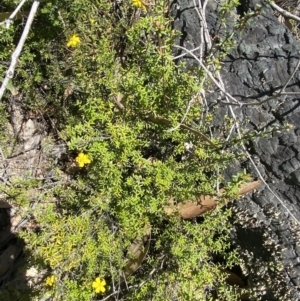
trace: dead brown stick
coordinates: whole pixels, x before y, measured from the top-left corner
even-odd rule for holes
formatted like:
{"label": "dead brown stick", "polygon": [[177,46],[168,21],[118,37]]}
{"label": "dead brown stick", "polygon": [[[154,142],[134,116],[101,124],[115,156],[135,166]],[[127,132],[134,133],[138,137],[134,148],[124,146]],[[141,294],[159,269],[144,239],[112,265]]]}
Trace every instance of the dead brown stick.
{"label": "dead brown stick", "polygon": [[[174,206],[174,199],[170,198],[170,206],[165,208],[165,212],[169,215],[173,214],[177,212],[181,218],[186,219],[190,219],[198,216],[203,214],[208,211],[216,208],[217,204],[217,197],[213,196],[198,196],[195,200],[191,201],[185,201],[184,203],[180,203]],[[241,185],[238,195],[240,196],[245,194],[254,190],[262,184],[261,180],[250,182]],[[225,190],[220,190],[221,194]]]}

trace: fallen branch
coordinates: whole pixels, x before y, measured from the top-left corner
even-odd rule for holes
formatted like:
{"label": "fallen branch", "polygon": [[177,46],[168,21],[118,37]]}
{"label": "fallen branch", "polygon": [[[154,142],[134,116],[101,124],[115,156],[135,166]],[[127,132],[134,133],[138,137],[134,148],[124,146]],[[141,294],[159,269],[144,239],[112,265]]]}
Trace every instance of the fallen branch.
{"label": "fallen branch", "polygon": [[[174,200],[170,198],[170,206],[165,208],[165,212],[169,215],[173,214],[177,212],[182,219],[190,219],[198,216],[203,214],[208,211],[217,208],[217,197],[205,195],[197,197],[194,201],[188,201],[175,205],[173,204]],[[252,191],[259,187],[262,183],[262,180],[252,182],[241,185],[238,195],[240,196]],[[225,192],[221,188],[220,192],[221,194]]]}
{"label": "fallen branch", "polygon": [[26,24],[19,42],[13,54],[12,53],[11,61],[10,65],[7,71],[1,87],[0,90],[0,100],[1,100],[3,96],[10,79],[11,80],[13,78],[18,59],[20,55],[24,45],[26,39],[28,35],[34,18],[37,11],[38,6],[39,6],[40,2],[39,0],[35,0],[32,5]]}
{"label": "fallen branch", "polygon": [[27,0],[22,0],[13,12],[7,19],[2,22],[0,22],[0,25],[5,24],[6,24],[6,28],[8,29],[10,25],[13,21],[14,18],[18,15],[19,11],[26,1]]}
{"label": "fallen branch", "polygon": [[285,17],[288,18],[292,19],[296,21],[300,22],[300,18],[294,15],[283,9],[277,5],[272,1],[268,1],[268,2],[272,8],[276,10]]}

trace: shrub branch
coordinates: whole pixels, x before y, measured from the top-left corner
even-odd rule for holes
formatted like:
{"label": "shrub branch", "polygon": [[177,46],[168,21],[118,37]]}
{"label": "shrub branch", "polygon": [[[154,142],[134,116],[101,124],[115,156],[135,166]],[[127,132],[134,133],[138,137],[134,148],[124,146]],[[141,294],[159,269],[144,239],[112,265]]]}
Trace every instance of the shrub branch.
{"label": "shrub branch", "polygon": [[17,46],[11,57],[11,62],[9,67],[7,71],[1,87],[0,90],[0,100],[1,100],[3,96],[10,79],[11,80],[13,78],[18,59],[22,50],[26,39],[29,33],[32,23],[37,11],[38,5],[39,7],[40,2],[39,0],[35,0],[32,5],[26,24],[21,37]]}

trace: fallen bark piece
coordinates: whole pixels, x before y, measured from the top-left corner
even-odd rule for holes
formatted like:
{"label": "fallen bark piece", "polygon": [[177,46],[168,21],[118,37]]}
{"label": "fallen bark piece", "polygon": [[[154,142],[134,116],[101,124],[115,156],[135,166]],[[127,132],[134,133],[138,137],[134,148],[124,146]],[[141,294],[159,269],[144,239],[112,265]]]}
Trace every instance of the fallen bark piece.
{"label": "fallen bark piece", "polygon": [[126,264],[123,271],[123,276],[122,274],[121,280],[122,282],[130,276],[138,269],[145,257],[149,249],[150,245],[150,240],[149,238],[151,234],[151,228],[150,226],[146,228],[146,234],[144,237],[140,238],[136,238],[133,242],[128,248]]}
{"label": "fallen bark piece", "polygon": [[[193,201],[187,201],[184,203],[180,203],[176,205],[173,204],[173,199],[170,200],[171,205],[165,208],[165,212],[169,215],[174,214],[172,213],[178,212],[181,218],[186,219],[190,219],[198,216],[203,214],[208,211],[216,208],[217,204],[217,197],[213,196],[199,196]],[[259,187],[263,181],[259,180],[243,184],[240,187],[238,195],[240,196],[252,191]],[[220,190],[221,194],[225,191],[224,190]]]}

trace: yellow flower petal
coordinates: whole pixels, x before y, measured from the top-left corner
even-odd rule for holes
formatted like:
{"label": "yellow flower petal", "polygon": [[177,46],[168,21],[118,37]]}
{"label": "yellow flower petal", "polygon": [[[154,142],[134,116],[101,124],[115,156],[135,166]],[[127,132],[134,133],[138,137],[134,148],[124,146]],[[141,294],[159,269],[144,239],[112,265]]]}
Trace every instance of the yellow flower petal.
{"label": "yellow flower petal", "polygon": [[78,47],[78,46],[80,42],[80,37],[79,39],[78,35],[74,34],[69,40],[67,44],[68,47],[72,47],[74,48]]}
{"label": "yellow flower petal", "polygon": [[84,167],[85,164],[90,164],[91,162],[90,158],[88,157],[89,156],[83,153],[79,153],[77,157],[76,156],[75,160],[78,164],[79,167]]}
{"label": "yellow flower petal", "polygon": [[103,278],[102,281],[98,276],[92,284],[93,289],[94,288],[96,293],[100,293],[100,292],[104,293],[106,291],[105,284],[106,286],[106,282]]}
{"label": "yellow flower petal", "polygon": [[132,0],[132,4],[134,7],[141,8],[145,10],[146,10],[146,6],[144,2],[141,0]]}
{"label": "yellow flower petal", "polygon": [[49,276],[48,276],[45,281],[46,286],[53,286],[53,285],[55,281],[55,276],[53,275]]}

